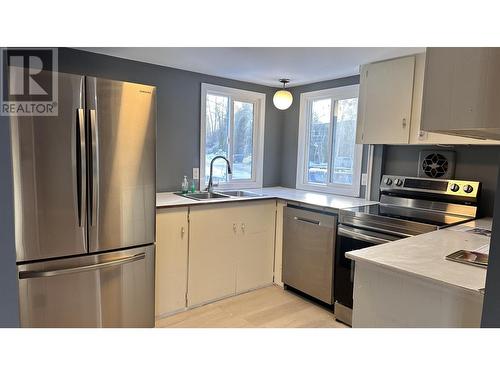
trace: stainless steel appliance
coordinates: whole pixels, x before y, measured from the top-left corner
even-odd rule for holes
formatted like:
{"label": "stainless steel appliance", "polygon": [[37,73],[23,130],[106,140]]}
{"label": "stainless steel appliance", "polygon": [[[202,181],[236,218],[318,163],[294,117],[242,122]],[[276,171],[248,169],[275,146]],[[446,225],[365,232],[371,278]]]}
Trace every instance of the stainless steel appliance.
{"label": "stainless steel appliance", "polygon": [[352,296],[353,290],[354,262],[344,257],[347,252],[393,241],[407,237],[432,231],[451,225],[468,221],[476,218],[481,186],[480,182],[470,181],[434,179],[397,176],[383,176],[380,188],[380,202],[376,204],[344,209],[340,210],[335,263],[335,278],[334,282],[335,310],[336,319],[351,325],[353,300]]}
{"label": "stainless steel appliance", "polygon": [[91,77],[59,73],[59,90],[58,117],[10,117],[14,182],[16,250],[19,276],[20,318],[22,327],[154,327],[154,277],[156,87]]}
{"label": "stainless steel appliance", "polygon": [[335,243],[337,217],[334,215],[292,206],[284,207],[283,265],[283,281],[285,285],[290,286],[307,294],[327,304],[333,304],[333,282]]}

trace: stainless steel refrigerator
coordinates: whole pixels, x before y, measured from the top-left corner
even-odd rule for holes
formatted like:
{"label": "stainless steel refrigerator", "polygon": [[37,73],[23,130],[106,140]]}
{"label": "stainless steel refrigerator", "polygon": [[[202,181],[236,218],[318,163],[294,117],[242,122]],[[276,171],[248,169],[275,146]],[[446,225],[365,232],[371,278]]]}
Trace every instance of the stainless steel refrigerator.
{"label": "stainless steel refrigerator", "polygon": [[14,215],[20,302],[21,327],[154,327],[155,175],[156,87],[92,77],[58,73],[58,116],[10,117],[15,206]]}

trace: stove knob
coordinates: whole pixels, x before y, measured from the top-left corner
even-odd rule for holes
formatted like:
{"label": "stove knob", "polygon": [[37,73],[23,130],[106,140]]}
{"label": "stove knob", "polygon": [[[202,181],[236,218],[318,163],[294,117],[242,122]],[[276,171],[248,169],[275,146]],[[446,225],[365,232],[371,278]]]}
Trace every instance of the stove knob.
{"label": "stove knob", "polygon": [[473,188],[471,185],[465,185],[463,188],[464,192],[467,193],[472,193],[474,189]]}
{"label": "stove knob", "polygon": [[395,183],[397,186],[401,186],[403,183],[403,181],[401,179],[397,178],[396,180],[395,178]]}
{"label": "stove knob", "polygon": [[389,178],[384,179],[386,180],[384,181],[386,185],[391,185],[393,181],[392,180],[392,179],[388,177]]}
{"label": "stove knob", "polygon": [[454,183],[450,185],[450,190],[453,192],[457,192],[459,189],[460,188],[458,184]]}

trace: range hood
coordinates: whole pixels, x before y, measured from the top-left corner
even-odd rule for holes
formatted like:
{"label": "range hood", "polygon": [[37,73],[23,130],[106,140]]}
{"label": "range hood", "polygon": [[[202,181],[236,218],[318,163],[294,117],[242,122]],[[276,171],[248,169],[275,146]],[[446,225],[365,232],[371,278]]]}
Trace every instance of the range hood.
{"label": "range hood", "polygon": [[438,133],[480,139],[500,140],[500,48],[443,48],[427,48],[422,113],[422,130]]}

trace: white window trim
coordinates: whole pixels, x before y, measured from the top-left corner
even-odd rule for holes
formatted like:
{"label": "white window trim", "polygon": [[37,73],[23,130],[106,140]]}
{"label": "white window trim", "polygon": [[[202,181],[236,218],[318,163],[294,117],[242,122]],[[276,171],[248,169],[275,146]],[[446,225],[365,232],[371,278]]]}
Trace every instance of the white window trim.
{"label": "white window trim", "polygon": [[[349,185],[329,183],[325,185],[308,182],[306,170],[308,151],[308,144],[310,124],[309,114],[311,109],[312,100],[331,98],[332,101],[356,97],[359,97],[359,85],[350,85],[341,87],[304,93],[301,94],[300,99],[299,133],[298,142],[297,169],[296,188],[298,189],[336,194],[357,197],[360,195],[360,191],[362,160],[362,154],[363,150],[362,145],[356,143],[354,152],[355,158],[355,162],[353,168],[353,184]],[[331,164],[332,140],[332,133],[329,137],[329,159]],[[334,130],[330,127],[330,133]]]}
{"label": "white window trim", "polygon": [[206,112],[206,97],[208,93],[229,96],[234,100],[248,102],[252,102],[254,106],[253,151],[253,158],[252,179],[248,180],[241,180],[224,182],[220,181],[218,186],[220,189],[237,188],[261,188],[263,185],[263,168],[264,146],[265,120],[265,110],[266,94],[222,86],[203,83],[201,85],[201,98],[200,155],[200,190],[206,189],[205,176],[205,158]]}

